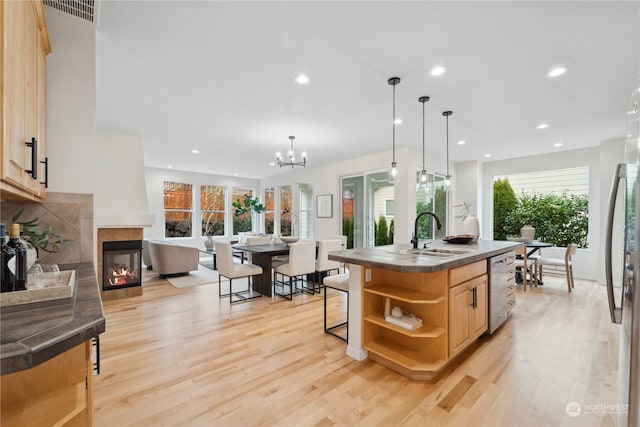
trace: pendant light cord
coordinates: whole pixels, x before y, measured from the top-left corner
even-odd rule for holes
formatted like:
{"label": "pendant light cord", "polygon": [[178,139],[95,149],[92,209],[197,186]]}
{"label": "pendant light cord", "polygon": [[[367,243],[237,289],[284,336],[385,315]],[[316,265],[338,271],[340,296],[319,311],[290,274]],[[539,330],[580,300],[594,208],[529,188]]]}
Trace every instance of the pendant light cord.
{"label": "pendant light cord", "polygon": [[396,118],[395,107],[395,96],[396,84],[393,84],[393,109],[392,113],[393,117],[392,122],[393,129],[392,134],[393,135],[392,140],[393,141],[392,146],[392,160],[394,164],[395,162],[395,128],[396,124],[395,122]]}
{"label": "pendant light cord", "polygon": [[424,172],[425,168],[425,102],[422,102],[423,108],[423,115],[422,144],[422,169]]}
{"label": "pendant light cord", "polygon": [[447,176],[449,176],[449,127],[448,123],[449,119],[449,117],[447,114],[446,119],[447,124],[446,129],[447,149]]}

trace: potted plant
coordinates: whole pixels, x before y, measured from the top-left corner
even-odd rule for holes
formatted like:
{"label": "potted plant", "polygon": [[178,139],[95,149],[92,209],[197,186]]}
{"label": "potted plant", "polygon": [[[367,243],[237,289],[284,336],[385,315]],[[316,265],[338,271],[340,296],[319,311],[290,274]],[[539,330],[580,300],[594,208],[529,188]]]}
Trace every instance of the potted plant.
{"label": "potted plant", "polygon": [[234,216],[240,216],[244,214],[249,214],[251,219],[252,229],[254,226],[253,215],[254,213],[258,214],[266,211],[265,206],[260,203],[258,198],[253,198],[249,195],[245,194],[243,199],[236,200],[232,204],[234,211]]}
{"label": "potted plant", "polygon": [[22,207],[12,218],[12,222],[21,225],[21,236],[28,246],[34,249],[28,257],[29,259],[28,264],[31,265],[36,262],[40,251],[44,251],[50,253],[59,252],[71,239],[65,239],[53,231],[52,226],[40,227],[38,221],[39,217],[26,221],[19,220],[24,211]]}
{"label": "potted plant", "polygon": [[471,209],[471,203],[465,201],[460,204],[454,206],[454,208],[460,208],[462,212],[458,215],[456,215],[456,219],[461,219],[463,222],[463,234],[474,235],[473,243],[477,241],[479,236],[479,220]]}

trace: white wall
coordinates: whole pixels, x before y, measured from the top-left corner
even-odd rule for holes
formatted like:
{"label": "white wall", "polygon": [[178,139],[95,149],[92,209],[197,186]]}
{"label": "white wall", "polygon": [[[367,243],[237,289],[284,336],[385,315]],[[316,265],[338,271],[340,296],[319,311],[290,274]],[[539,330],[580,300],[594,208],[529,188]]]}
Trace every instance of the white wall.
{"label": "white wall", "polygon": [[[194,195],[193,238],[171,238],[166,240],[176,241],[183,245],[204,248],[204,243],[201,234],[201,226],[199,191],[200,185],[218,185],[227,187],[227,206],[230,207],[231,187],[254,189],[254,195],[263,200],[262,193],[258,193],[260,186],[259,180],[197,173],[168,169],[151,168],[144,168],[149,210],[156,215],[155,225],[144,229],[144,237],[150,239],[164,240],[164,222],[163,209],[164,205],[163,188],[164,181],[187,183],[193,185]],[[226,231],[225,237],[230,237],[230,230]],[[231,222],[227,220],[227,224],[230,228]]]}
{"label": "white wall", "polygon": [[49,7],[44,7],[53,52],[47,56],[47,154],[49,158],[49,191],[54,192],[79,193],[95,193],[96,185],[96,132],[95,59],[95,28],[93,24]]}
{"label": "white wall", "polygon": [[95,216],[97,227],[128,227],[151,226],[154,222],[154,215],[150,215],[148,206],[145,180],[143,144],[143,138],[103,131],[99,131],[97,137],[97,152],[99,161],[95,170],[96,178]]}
{"label": "white wall", "polygon": [[[475,161],[461,162],[455,163],[452,175],[452,211],[449,217],[450,224],[449,231],[449,235],[463,234],[463,220],[454,218],[464,212],[459,208],[454,207],[468,201],[471,205],[471,211],[478,217],[482,231],[483,220],[482,209],[482,190],[481,186],[482,178],[481,174],[482,170],[482,163]],[[480,239],[485,238],[481,230]]]}
{"label": "white wall", "polygon": [[[589,222],[588,249],[579,249],[574,258],[574,275],[579,278],[598,279],[602,263],[601,225],[603,219],[601,205],[604,201],[601,200],[601,178],[600,147],[577,150],[563,151],[535,156],[490,162],[484,163],[482,177],[482,193],[484,197],[482,208],[483,221],[481,234],[487,239],[491,239],[493,235],[493,219],[492,215],[493,195],[493,176],[540,170],[548,170],[581,166],[589,166]],[[545,256],[560,258],[564,256],[564,248],[546,248],[542,251]]]}

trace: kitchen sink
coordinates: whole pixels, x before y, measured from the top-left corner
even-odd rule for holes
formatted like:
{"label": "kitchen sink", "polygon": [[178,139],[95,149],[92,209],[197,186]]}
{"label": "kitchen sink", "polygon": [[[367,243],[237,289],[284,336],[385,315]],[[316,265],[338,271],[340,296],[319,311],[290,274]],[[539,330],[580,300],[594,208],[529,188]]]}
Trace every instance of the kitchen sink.
{"label": "kitchen sink", "polygon": [[453,256],[465,254],[471,252],[468,250],[451,249],[439,248],[420,248],[416,249],[410,249],[391,251],[391,253],[400,254],[431,257],[440,258],[452,257]]}

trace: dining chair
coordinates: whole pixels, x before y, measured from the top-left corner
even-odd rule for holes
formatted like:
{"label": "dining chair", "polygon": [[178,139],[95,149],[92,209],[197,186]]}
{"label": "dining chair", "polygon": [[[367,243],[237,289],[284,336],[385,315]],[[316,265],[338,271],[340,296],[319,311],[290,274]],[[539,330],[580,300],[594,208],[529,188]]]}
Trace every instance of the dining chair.
{"label": "dining chair", "polygon": [[[247,246],[256,245],[261,245],[270,244],[271,242],[271,237],[269,236],[248,236],[245,241],[245,245]],[[246,258],[249,263],[253,262],[252,261],[252,254],[248,253]]]}
{"label": "dining chair", "polygon": [[[330,240],[338,239],[341,240],[341,250],[346,250],[347,248],[347,242],[348,237],[345,235],[340,235],[336,236],[331,236],[327,238]],[[340,267],[342,268],[343,272],[347,272],[346,267],[344,262],[340,262]]]}
{"label": "dining chair", "polygon": [[527,283],[531,287],[534,280],[534,276],[532,267],[529,261],[527,253],[527,246],[523,244],[523,245],[515,249],[516,258],[514,263],[517,268],[519,268],[522,276],[523,290],[526,292]]}
{"label": "dining chair", "polygon": [[534,270],[538,280],[542,280],[543,266],[547,266],[564,267],[567,283],[568,291],[571,292],[574,287],[574,282],[572,264],[572,256],[577,252],[577,245],[572,243],[567,246],[564,258],[538,257],[535,261]]}
{"label": "dining chair", "polygon": [[[349,271],[339,274],[326,276],[323,281],[324,288],[324,332],[340,339],[348,343],[349,334],[348,331],[349,309]],[[346,293],[346,320],[328,327],[327,323],[327,297],[328,289],[332,289]],[[334,331],[342,327],[346,327],[346,337],[341,336]]]}
{"label": "dining chair", "polygon": [[[291,300],[294,293],[307,292],[313,294],[313,288],[310,289],[304,285],[305,275],[313,275],[315,272],[315,263],[316,245],[314,241],[300,241],[295,243],[289,244],[289,262],[276,267],[274,271],[274,294],[278,295]],[[285,287],[288,287],[289,293],[284,293]],[[282,276],[282,280],[278,280],[278,275]],[[285,276],[289,278],[285,281]],[[300,282],[300,287],[296,286]],[[280,292],[277,291],[280,287]]]}
{"label": "dining chair", "polygon": [[339,261],[329,260],[328,256],[330,252],[342,250],[342,241],[337,239],[333,240],[319,240],[317,250],[317,258],[315,262],[315,270],[314,291],[321,292],[322,284],[322,275],[335,270],[338,274],[341,266]]}
{"label": "dining chair", "polygon": [[[219,277],[218,283],[219,285],[219,297],[229,296],[229,300],[230,304],[247,300],[261,297],[261,294],[252,290],[252,282],[251,277],[262,274],[263,268],[251,263],[235,264],[233,258],[232,247],[230,243],[220,241],[215,243],[215,248],[217,256],[217,262]],[[246,277],[248,281],[247,289],[234,292],[232,286],[232,280]],[[229,278],[229,293],[222,294],[221,277]],[[233,299],[234,295],[237,299]]]}

